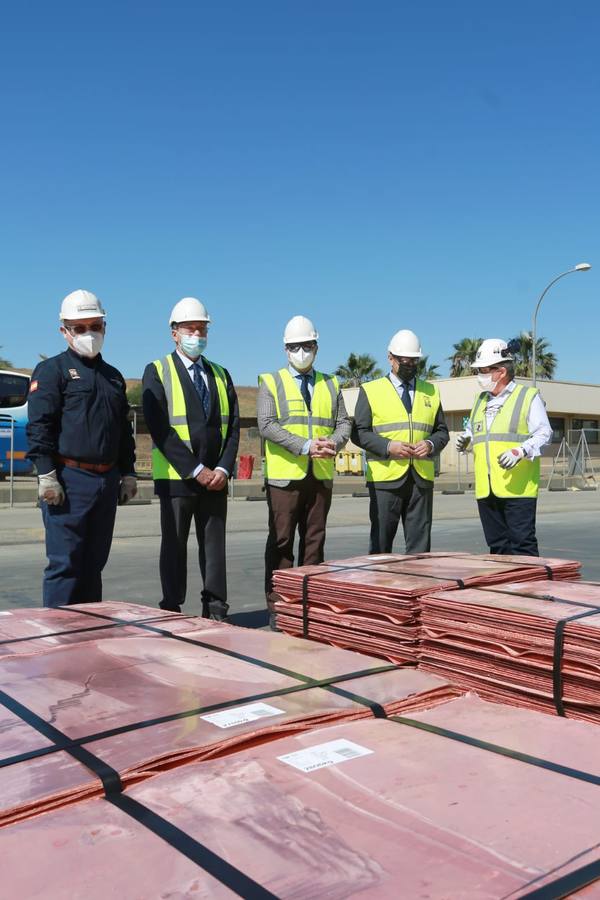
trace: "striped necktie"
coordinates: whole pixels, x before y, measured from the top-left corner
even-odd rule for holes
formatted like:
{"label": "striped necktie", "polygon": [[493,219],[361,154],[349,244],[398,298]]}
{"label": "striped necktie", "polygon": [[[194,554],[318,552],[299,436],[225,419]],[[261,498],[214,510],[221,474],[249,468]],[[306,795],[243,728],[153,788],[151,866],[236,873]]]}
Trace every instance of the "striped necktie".
{"label": "striped necktie", "polygon": [[300,387],[301,393],[308,410],[311,411],[311,398],[309,388],[309,380],[310,376],[305,373],[300,375],[301,382]]}
{"label": "striped necktie", "polygon": [[199,363],[194,362],[192,366],[194,377],[194,385],[200,397],[206,418],[208,419],[209,415],[210,403],[209,391],[202,375],[202,368]]}

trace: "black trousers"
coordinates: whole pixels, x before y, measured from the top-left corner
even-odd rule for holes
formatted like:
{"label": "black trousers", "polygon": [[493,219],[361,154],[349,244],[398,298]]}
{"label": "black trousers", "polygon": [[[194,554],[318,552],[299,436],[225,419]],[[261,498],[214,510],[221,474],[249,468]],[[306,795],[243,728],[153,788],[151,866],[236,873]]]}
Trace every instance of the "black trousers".
{"label": "black trousers", "polygon": [[369,554],[391,553],[394,540],[401,520],[403,527],[406,549],[406,553],[414,553],[429,552],[431,548],[431,533],[433,498],[433,484],[429,487],[416,482],[410,471],[405,481],[400,487],[383,489],[373,483],[369,483],[370,502],[369,511],[371,525],[369,549]]}
{"label": "black trousers", "polygon": [[198,546],[198,556],[203,585],[201,596],[203,616],[221,619],[227,616],[226,545],[227,489],[218,492],[204,491],[200,495],[174,497],[160,496],[162,536],[160,554],[160,574],[163,597],[160,608],[178,611],[185,600],[187,584],[187,545],[192,518],[194,519]]}
{"label": "black trousers", "polygon": [[492,554],[539,556],[539,552],[536,534],[536,512],[537,498],[500,498],[490,493],[488,497],[477,500],[479,513],[486,541]]}

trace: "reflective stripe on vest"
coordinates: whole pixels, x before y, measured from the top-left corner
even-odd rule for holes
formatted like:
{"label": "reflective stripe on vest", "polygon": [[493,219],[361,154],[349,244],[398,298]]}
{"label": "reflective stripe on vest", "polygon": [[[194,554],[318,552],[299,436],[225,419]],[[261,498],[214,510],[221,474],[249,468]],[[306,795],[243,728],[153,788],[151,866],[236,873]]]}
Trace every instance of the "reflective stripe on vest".
{"label": "reflective stripe on vest", "polygon": [[534,460],[522,459],[513,469],[503,470],[498,463],[498,456],[504,452],[520,445],[530,436],[527,420],[533,399],[538,393],[536,388],[517,385],[495,416],[488,432],[486,416],[487,392],[482,393],[476,400],[471,414],[472,442],[474,457],[475,491],[477,499],[485,498],[491,493],[500,498],[537,497],[540,477],[540,457]]}
{"label": "reflective stripe on vest", "polygon": [[[170,425],[185,445],[192,450],[185,398],[182,383],[172,355],[170,355],[161,360],[155,360],[154,365],[165,392],[167,403]],[[227,391],[227,380],[224,369],[216,363],[204,360],[204,365],[209,366],[214,376],[218,395],[221,420],[221,450],[225,441],[230,419],[229,401]],[[152,452],[152,471],[154,479],[181,480],[181,476],[157,447],[153,445]]]}
{"label": "reflective stripe on vest", "polygon": [[[440,403],[439,391],[436,386],[421,380],[416,380],[412,413],[408,413],[395,387],[387,376],[362,385],[371,409],[373,431],[381,436],[390,440],[414,443],[427,438],[431,435]],[[367,481],[380,482],[395,481],[404,476],[411,465],[420,476],[429,481],[434,480],[434,462],[430,459],[404,459],[396,460],[375,458],[367,454]]]}
{"label": "reflective stripe on vest", "polygon": [[[276,372],[260,374],[259,384],[263,382],[275,400],[278,422],[285,430],[306,440],[321,437],[328,437],[334,432],[337,418],[337,399],[339,391],[338,378],[316,371],[310,413],[305,403],[298,384],[287,368],[282,368]],[[306,455],[296,456],[275,442],[265,440],[265,467],[267,480],[302,480],[307,475],[310,456]],[[334,457],[330,459],[312,459],[312,472],[318,480],[331,480],[334,474]]]}

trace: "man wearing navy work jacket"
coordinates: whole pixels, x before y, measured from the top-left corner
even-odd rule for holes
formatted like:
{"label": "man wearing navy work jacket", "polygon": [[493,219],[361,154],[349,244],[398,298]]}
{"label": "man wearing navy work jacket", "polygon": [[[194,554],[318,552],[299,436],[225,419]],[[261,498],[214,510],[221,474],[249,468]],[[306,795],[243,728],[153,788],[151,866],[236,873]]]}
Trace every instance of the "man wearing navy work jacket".
{"label": "man wearing navy work jacket", "polygon": [[40,363],[33,372],[28,403],[28,455],[36,465],[39,485],[38,491],[46,533],[47,567],[44,574],[43,604],[49,607],[100,601],[102,597],[101,573],[109,557],[117,504],[126,502],[136,494],[137,487],[134,473],[135,451],[124,379],[119,371],[106,363],[100,354],[105,336],[105,313],[96,295],[84,290],[76,290],[63,299],[60,313],[61,331],[68,345],[67,351]]}
{"label": "man wearing navy work jacket", "polygon": [[203,616],[223,620],[227,617],[226,548],[225,535],[228,479],[233,471],[239,443],[239,419],[237,398],[228,370],[202,356],[207,344],[209,317],[203,302],[189,296],[178,302],[172,311],[169,322],[176,349],[171,354],[148,365],[143,376],[143,407],[146,422],[153,441],[152,462],[154,485],[161,505],[161,527],[160,574],[162,590],[161,608],[179,613],[186,597],[187,577],[187,545],[192,518],[194,518],[203,586],[201,598]]}

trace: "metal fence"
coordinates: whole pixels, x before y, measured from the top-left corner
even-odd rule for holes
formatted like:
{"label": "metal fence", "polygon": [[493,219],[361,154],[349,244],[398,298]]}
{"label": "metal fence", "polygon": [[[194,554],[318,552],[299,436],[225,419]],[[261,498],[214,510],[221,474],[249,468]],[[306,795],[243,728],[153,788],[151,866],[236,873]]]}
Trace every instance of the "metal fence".
{"label": "metal fence", "polygon": [[585,440],[590,456],[594,459],[600,459],[600,428],[586,428],[582,429],[568,429],[567,434],[567,441],[570,447],[575,448],[580,444],[582,434],[585,434]]}

